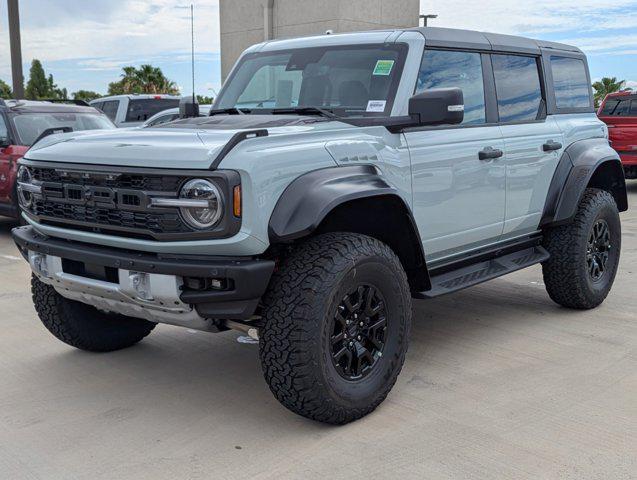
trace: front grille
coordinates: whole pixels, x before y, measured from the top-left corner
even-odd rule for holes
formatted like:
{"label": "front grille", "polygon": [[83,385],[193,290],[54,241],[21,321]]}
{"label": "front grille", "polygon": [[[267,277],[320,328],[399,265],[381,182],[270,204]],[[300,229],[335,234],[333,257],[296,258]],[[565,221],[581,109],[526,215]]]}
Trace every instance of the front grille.
{"label": "front grille", "polygon": [[166,192],[176,192],[186,177],[162,175],[119,174],[115,173],[98,175],[94,175],[71,172],[65,175],[66,171],[47,168],[31,168],[33,179],[42,182],[66,183],[70,182],[76,185],[87,186],[99,186],[111,188],[134,189],[149,191]]}
{"label": "front grille", "polygon": [[156,197],[167,198],[177,198],[182,185],[192,178],[207,178],[215,183],[226,199],[230,199],[232,190],[241,181],[237,172],[207,171],[186,171],[190,175],[184,175],[185,170],[167,170],[132,168],[128,171],[123,168],[114,167],[102,169],[78,170],[82,166],[61,164],[52,167],[39,162],[23,160],[22,164],[29,169],[31,182],[41,187],[41,193],[33,195],[31,203],[28,207],[21,206],[30,217],[41,224],[124,237],[157,240],[161,241],[228,237],[239,231],[241,220],[232,215],[232,204],[225,202],[226,211],[222,221],[208,232],[194,229],[183,220],[178,208],[151,206],[151,200]]}

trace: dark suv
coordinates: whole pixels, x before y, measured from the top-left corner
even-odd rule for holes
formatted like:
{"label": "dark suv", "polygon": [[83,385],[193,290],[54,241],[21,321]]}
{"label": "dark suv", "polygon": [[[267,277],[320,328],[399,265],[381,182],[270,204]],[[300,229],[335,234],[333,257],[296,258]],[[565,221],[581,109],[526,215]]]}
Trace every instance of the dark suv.
{"label": "dark suv", "polygon": [[50,134],[84,130],[105,129],[115,129],[114,125],[103,113],[81,101],[73,101],[62,103],[51,101],[0,100],[0,215],[18,218],[18,211],[16,183],[17,162],[36,141]]}

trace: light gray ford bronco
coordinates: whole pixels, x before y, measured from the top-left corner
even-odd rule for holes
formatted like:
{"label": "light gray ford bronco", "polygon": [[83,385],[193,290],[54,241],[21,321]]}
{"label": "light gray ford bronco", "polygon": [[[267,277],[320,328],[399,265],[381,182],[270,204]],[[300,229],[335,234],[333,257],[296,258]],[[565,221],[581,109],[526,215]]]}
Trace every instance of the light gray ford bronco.
{"label": "light gray ford bronco", "polygon": [[404,363],[410,331],[412,300],[443,295],[540,263],[549,297],[566,308],[596,308],[608,295],[618,267],[621,238],[619,212],[627,209],[626,187],[619,156],[609,145],[606,126],[595,116],[586,57],[575,47],[517,37],[457,30],[426,28],[324,36],[268,42],[248,48],[237,63],[208,116],[196,118],[196,105],[182,102],[182,118],[164,125],[132,131],[74,133],[45,137],[25,155],[19,171],[19,196],[26,226],[13,230],[14,239],[33,270],[33,301],[43,323],[57,338],[79,349],[108,352],[136,344],[161,323],[214,332],[236,328],[258,339],[263,375],[277,399],[290,410],[318,421],[342,424],[372,412],[388,395]]}

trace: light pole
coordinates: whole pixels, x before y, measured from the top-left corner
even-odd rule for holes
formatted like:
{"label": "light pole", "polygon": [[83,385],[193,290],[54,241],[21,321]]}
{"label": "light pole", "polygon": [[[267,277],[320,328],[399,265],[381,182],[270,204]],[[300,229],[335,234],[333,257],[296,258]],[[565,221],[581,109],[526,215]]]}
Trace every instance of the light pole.
{"label": "light pole", "polygon": [[428,26],[428,19],[434,19],[438,17],[438,15],[434,14],[423,14],[419,15],[419,18],[423,19],[423,26],[426,27]]}
{"label": "light pole", "polygon": [[15,99],[20,99],[24,98],[24,82],[22,66],[22,58],[20,32],[19,9],[18,0],[7,0],[10,44],[12,71],[13,95]]}

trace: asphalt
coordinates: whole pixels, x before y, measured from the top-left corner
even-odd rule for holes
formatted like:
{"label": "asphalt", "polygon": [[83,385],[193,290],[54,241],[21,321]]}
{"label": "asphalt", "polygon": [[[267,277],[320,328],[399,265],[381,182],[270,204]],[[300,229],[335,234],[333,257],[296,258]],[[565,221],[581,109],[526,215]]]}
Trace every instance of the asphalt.
{"label": "asphalt", "polygon": [[620,270],[610,296],[598,310],[583,312],[568,311],[553,304],[546,294],[538,266],[437,300],[415,302],[413,335],[405,367],[392,393],[375,413],[343,428],[326,426],[292,415],[275,401],[261,377],[256,346],[237,342],[237,333],[209,334],[162,326],[135,348],[111,354],[91,354],[77,351],[55,340],[40,323],[31,304],[28,269],[10,240],[10,222],[0,220],[0,479],[285,479],[290,478],[369,479],[637,479],[637,182],[629,185],[631,210],[623,215],[623,248]]}

